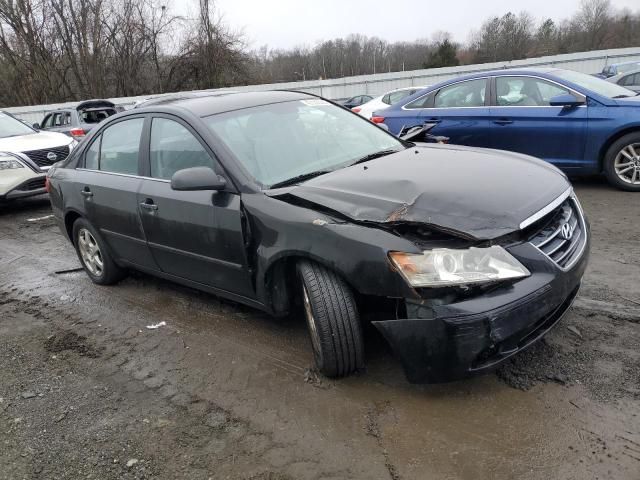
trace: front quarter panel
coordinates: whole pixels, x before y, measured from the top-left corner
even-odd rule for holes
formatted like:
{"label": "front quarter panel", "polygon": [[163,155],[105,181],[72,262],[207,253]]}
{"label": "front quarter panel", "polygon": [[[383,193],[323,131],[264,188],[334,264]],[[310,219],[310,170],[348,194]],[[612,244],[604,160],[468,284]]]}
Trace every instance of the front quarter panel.
{"label": "front quarter panel", "polygon": [[388,251],[420,252],[414,244],[379,228],[344,221],[314,210],[256,193],[243,195],[243,204],[250,217],[252,244],[251,250],[255,253],[256,275],[256,287],[259,299],[268,305],[269,294],[266,290],[267,273],[276,262],[285,258],[306,258],[314,260],[337,272],[360,294],[390,297],[409,297],[416,296],[415,292],[393,267],[388,258]]}

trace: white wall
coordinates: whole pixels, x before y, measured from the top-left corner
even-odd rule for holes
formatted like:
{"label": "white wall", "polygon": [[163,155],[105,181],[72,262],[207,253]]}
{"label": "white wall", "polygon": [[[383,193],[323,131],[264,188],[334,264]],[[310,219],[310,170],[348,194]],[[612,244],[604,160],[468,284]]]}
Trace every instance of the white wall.
{"label": "white wall", "polygon": [[[257,85],[229,88],[235,91],[250,91],[284,89],[298,90],[316,94],[332,99],[345,98],[365,93],[377,95],[396,88],[415,86],[426,86],[458,76],[476,72],[506,68],[527,67],[551,67],[564,68],[590,74],[601,71],[603,67],[612,63],[640,60],[640,47],[584,52],[527,59],[508,62],[501,62],[401,72],[382,73],[373,75],[356,76],[337,79]],[[54,109],[75,106],[78,102],[69,103],[7,108],[5,110],[30,123],[40,122],[45,113]],[[126,108],[133,106],[135,102],[146,97],[113,98],[111,101]]]}

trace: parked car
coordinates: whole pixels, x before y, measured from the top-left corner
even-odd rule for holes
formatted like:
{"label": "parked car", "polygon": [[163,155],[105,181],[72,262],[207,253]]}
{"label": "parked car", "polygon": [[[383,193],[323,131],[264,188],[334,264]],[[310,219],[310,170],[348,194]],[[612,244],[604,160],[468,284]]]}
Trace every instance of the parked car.
{"label": "parked car", "polygon": [[478,73],[450,80],[428,88],[374,115],[372,121],[385,124],[392,133],[398,133],[403,127],[428,122],[439,123],[430,133],[450,137],[450,143],[506,150],[527,154],[549,161],[570,174],[591,174],[604,173],[611,184],[625,190],[640,192],[640,96],[624,87],[578,72],[556,69],[516,69]]}
{"label": "parked car", "polygon": [[88,276],[97,284],[115,284],[128,268],[134,268],[282,316],[299,311],[306,320],[317,368],[327,376],[345,376],[363,367],[365,358],[361,319],[376,315],[374,324],[401,359],[408,377],[413,382],[439,382],[484,372],[539,339],[560,320],[575,298],[586,266],[589,248],[589,225],[565,175],[545,162],[519,154],[446,145],[406,143],[354,113],[305,93],[278,91],[187,99],[118,114],[94,129],[66,161],[50,170],[48,177],[52,209],[63,233],[69,237]]}
{"label": "parked car", "polygon": [[640,67],[639,69],[620,74],[607,78],[607,81],[614,83],[640,94]]}
{"label": "parked car", "polygon": [[116,107],[112,102],[105,100],[90,100],[79,103],[75,108],[60,109],[47,113],[40,124],[33,124],[34,128],[44,130],[63,133],[76,139],[82,139],[92,128],[103,120],[119,112]]}
{"label": "parked car", "polygon": [[428,86],[415,86],[417,87],[412,87],[396,89],[374,98],[367,102],[357,107],[352,108],[353,111],[368,119],[370,119],[374,112],[382,110],[387,107],[394,104],[411,95],[419,91],[424,89]]}
{"label": "parked car", "polygon": [[640,69],[640,61],[631,61],[629,62],[625,62],[613,64],[604,67],[602,71],[598,74],[595,74],[596,77],[605,78],[605,79],[614,76],[633,70]]}
{"label": "parked car", "polygon": [[0,201],[16,199],[45,193],[45,173],[54,162],[65,160],[77,142],[62,134],[51,132],[39,132],[6,112],[0,111]]}
{"label": "parked car", "polygon": [[350,109],[357,107],[372,100],[374,96],[368,95],[357,95],[341,102],[344,107]]}

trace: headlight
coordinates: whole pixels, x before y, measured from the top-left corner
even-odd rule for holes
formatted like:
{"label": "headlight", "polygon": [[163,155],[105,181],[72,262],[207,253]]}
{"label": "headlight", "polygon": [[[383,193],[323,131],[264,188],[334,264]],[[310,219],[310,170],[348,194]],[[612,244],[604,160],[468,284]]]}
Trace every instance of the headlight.
{"label": "headlight", "polygon": [[19,160],[12,156],[5,154],[0,153],[0,170],[6,170],[24,168],[26,167]]}
{"label": "headlight", "polygon": [[425,251],[421,254],[411,254],[400,252],[390,252],[390,258],[412,287],[441,287],[481,283],[519,278],[529,276],[530,272],[505,250],[499,246],[492,246],[487,248],[451,249],[442,248]]}

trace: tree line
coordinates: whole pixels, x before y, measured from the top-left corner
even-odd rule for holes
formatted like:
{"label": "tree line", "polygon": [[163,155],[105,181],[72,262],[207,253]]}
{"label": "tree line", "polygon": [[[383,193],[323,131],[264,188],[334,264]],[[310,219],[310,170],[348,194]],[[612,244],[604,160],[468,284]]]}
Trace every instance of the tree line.
{"label": "tree line", "polygon": [[212,0],[199,0],[197,12],[189,17],[174,14],[169,6],[155,3],[151,0],[0,0],[0,106],[9,106],[53,103],[91,98],[106,98],[251,84],[295,81],[488,62],[506,61],[536,56],[640,45],[640,11],[614,10],[609,0],[583,0],[578,11],[565,20],[537,19],[527,12],[509,13],[484,21],[465,44],[456,43],[448,32],[437,32],[427,39],[391,43],[380,38],[354,34],[345,38],[323,41],[314,46],[301,46],[288,49],[248,49],[244,36],[223,21]]}

